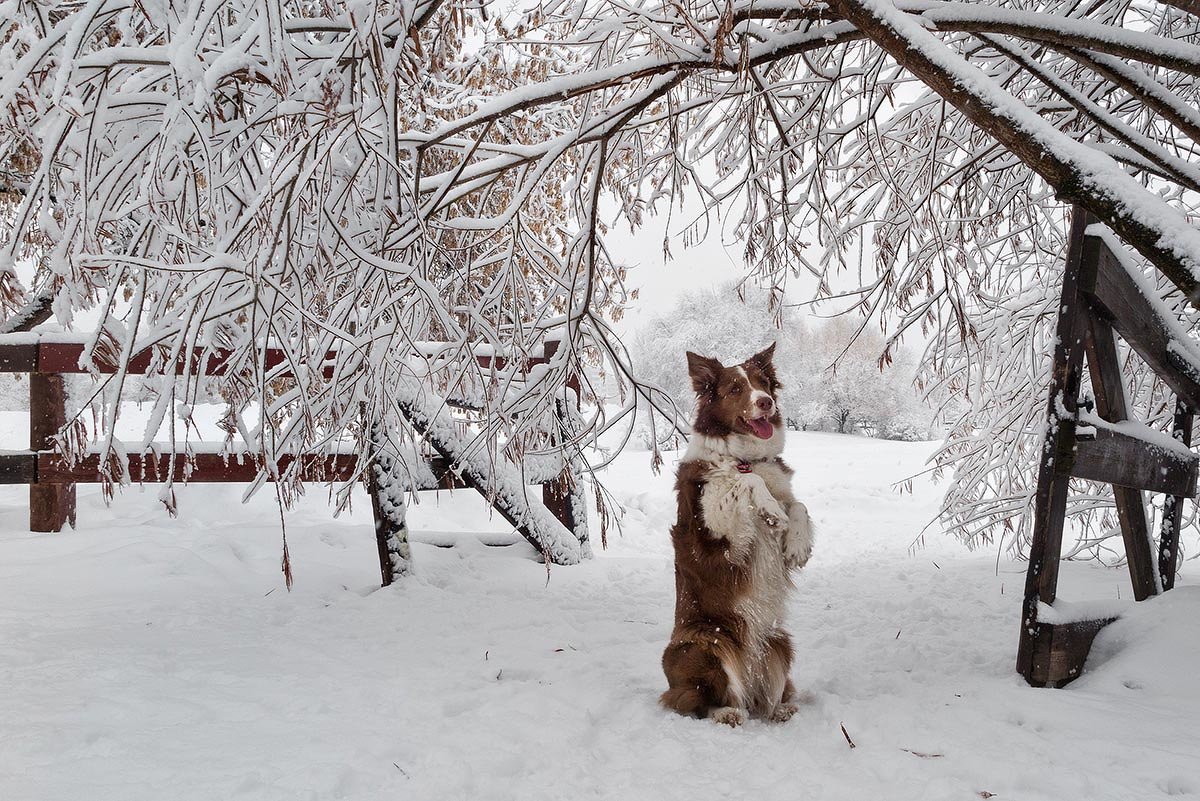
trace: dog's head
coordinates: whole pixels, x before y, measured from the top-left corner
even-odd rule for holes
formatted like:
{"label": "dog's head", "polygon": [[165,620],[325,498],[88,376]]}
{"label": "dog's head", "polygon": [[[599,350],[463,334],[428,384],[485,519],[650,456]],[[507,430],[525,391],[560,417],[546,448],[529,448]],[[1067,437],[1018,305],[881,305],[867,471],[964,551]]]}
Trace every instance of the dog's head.
{"label": "dog's head", "polygon": [[782,432],[782,421],[777,401],[777,394],[780,388],[773,362],[775,343],[739,365],[727,367],[715,359],[687,352],[689,373],[698,398],[697,414],[693,428],[696,433],[712,437],[743,436],[766,442],[776,440]]}

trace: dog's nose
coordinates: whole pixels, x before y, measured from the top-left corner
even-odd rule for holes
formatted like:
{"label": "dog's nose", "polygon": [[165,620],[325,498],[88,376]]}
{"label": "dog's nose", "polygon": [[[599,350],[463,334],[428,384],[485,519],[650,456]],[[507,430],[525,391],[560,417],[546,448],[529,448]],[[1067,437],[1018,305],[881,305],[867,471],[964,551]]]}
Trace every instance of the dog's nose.
{"label": "dog's nose", "polygon": [[763,395],[757,399],[755,405],[760,409],[764,411],[770,411],[774,405],[772,399],[768,396]]}

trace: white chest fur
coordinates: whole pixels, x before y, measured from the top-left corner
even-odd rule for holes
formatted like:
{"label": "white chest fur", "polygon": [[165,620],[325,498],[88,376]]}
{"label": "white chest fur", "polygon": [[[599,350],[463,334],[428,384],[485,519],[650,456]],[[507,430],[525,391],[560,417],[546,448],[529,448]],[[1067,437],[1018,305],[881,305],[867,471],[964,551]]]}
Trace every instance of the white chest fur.
{"label": "white chest fur", "polygon": [[748,641],[759,647],[771,633],[782,624],[787,592],[791,585],[784,559],[784,543],[788,534],[789,516],[787,509],[793,499],[788,476],[776,462],[756,463],[748,473],[739,472],[735,460],[721,459],[706,474],[701,496],[701,508],[705,524],[714,537],[723,538],[728,542],[727,556],[732,563],[744,566],[750,572],[746,595],[738,600],[737,610],[747,623]]}

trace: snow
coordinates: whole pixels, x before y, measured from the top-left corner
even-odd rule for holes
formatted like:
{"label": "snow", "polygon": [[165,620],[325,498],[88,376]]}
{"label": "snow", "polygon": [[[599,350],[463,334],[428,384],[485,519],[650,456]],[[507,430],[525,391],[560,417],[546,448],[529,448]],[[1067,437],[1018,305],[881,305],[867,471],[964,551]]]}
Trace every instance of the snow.
{"label": "snow", "polygon": [[1174,438],[1170,433],[1154,429],[1133,420],[1125,420],[1117,422],[1110,422],[1092,413],[1081,410],[1078,415],[1078,421],[1082,429],[1105,429],[1138,440],[1153,448],[1173,455],[1179,460],[1190,460],[1194,455],[1190,448]]}
{"label": "snow", "polygon": [[[316,486],[286,518],[295,589],[283,589],[277,507],[270,492],[239,505],[241,486],[177,486],[180,518],[163,514],[153,487],[124,489],[107,509],[95,487],[80,487],[79,530],[51,535],[27,533],[24,487],[0,487],[0,669],[6,691],[0,710],[0,798],[20,801],[173,799],[557,799],[561,798],[960,799],[1147,799],[1200,793],[1200,695],[1192,678],[1200,657],[1200,586],[1186,564],[1177,590],[1136,606],[1099,634],[1085,675],[1065,690],[1031,690],[1013,671],[1025,565],[970,551],[932,529],[911,547],[937,508],[939,489],[918,478],[910,495],[894,492],[893,483],[920,470],[933,445],[792,432],[786,453],[819,530],[818,546],[789,607],[802,709],[787,725],[752,722],[737,730],[668,715],[655,705],[665,682],[658,664],[672,621],[673,578],[667,529],[675,514],[671,470],[654,476],[646,452],[622,453],[602,477],[626,510],[623,533],[581,565],[546,569],[530,546],[471,492],[425,493],[409,509],[414,573],[381,591],[369,503],[360,491],[349,514],[333,518]],[[1060,594],[1081,602],[1130,596],[1125,571],[1065,563]],[[0,412],[0,447],[20,445],[24,415]]]}
{"label": "snow", "polygon": [[1057,600],[1051,605],[1039,601],[1037,616],[1038,623],[1063,624],[1117,618],[1133,610],[1134,604],[1131,598],[1123,600],[1109,600],[1069,601]]}

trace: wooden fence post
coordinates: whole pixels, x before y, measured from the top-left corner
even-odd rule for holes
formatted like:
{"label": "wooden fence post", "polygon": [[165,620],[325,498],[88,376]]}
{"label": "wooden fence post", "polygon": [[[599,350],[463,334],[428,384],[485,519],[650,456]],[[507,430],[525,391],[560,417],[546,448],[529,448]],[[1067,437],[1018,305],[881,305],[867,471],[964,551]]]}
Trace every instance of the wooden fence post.
{"label": "wooden fence post", "polygon": [[[53,438],[66,423],[66,392],[64,378],[61,374],[31,372],[29,376],[30,414],[30,449],[36,452],[53,449]],[[76,523],[76,488],[74,484],[31,484],[29,491],[30,530],[37,532],[58,532],[67,524],[74,528]]]}
{"label": "wooden fence post", "polygon": [[[1130,419],[1114,333],[1109,323],[1089,314],[1085,347],[1092,381],[1097,415],[1113,423]],[[1128,567],[1135,600],[1145,600],[1161,591],[1154,570],[1151,539],[1141,489],[1113,484],[1112,491],[1125,546]],[[1085,253],[1085,259],[1090,264],[1096,264],[1096,258],[1089,259]]]}
{"label": "wooden fence post", "polygon": [[1055,681],[1050,678],[1053,629],[1038,621],[1038,603],[1052,604],[1055,599],[1070,473],[1061,466],[1073,460],[1077,405],[1081,378],[1086,322],[1083,303],[1077,290],[1088,214],[1077,206],[1073,214],[1063,280],[1062,302],[1059,306],[1047,414],[1047,435],[1044,441],[1034,505],[1034,521],[1025,589],[1016,669],[1032,684],[1039,687]]}
{"label": "wooden fence post", "polygon": [[[1159,553],[1158,557],[1160,578],[1163,592],[1174,588],[1178,551],[1178,542],[1182,520],[1184,496],[1167,495],[1164,500]],[[1194,414],[1190,406],[1182,400],[1177,399],[1174,416],[1173,435],[1185,445],[1191,446]]]}
{"label": "wooden fence post", "polygon": [[543,504],[581,544],[585,556],[590,554],[590,547],[586,515],[586,500],[582,484],[582,477],[577,467],[578,459],[570,456],[567,451],[569,441],[573,436],[572,415],[567,405],[570,401],[559,397],[555,402],[557,431],[552,435],[552,441],[563,447],[563,470],[557,479],[545,482],[542,486]]}
{"label": "wooden fence post", "polygon": [[[573,439],[576,432],[574,422],[581,403],[582,389],[578,375],[572,373],[565,383],[565,388],[571,391],[555,399],[555,430],[551,435],[551,441],[563,447],[563,468],[559,478],[542,484],[542,496],[543,504],[579,542],[584,557],[591,555],[586,515],[587,506],[578,458],[571,458],[568,454],[566,444]],[[543,358],[548,361],[556,355],[563,342],[558,340],[549,340],[543,344]],[[574,395],[574,409],[570,409],[571,393]]]}

